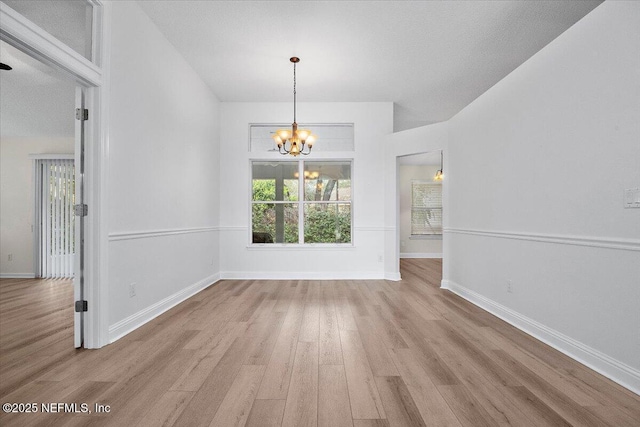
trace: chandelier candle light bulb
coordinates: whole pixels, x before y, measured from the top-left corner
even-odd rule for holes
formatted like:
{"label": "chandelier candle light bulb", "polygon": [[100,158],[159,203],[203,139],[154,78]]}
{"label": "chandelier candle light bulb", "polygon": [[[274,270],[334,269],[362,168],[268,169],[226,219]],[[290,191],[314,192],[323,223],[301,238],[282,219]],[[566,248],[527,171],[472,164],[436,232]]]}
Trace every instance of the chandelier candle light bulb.
{"label": "chandelier candle light bulb", "polygon": [[[293,57],[289,59],[294,65],[294,118],[291,130],[287,129],[278,129],[273,136],[274,141],[276,144],[280,153],[284,155],[289,154],[293,156],[297,156],[301,154],[306,155],[310,154],[313,145],[317,139],[316,135],[312,134],[310,130],[306,129],[299,129],[296,120],[296,64],[301,60],[297,57]],[[309,149],[305,152],[305,146]]]}

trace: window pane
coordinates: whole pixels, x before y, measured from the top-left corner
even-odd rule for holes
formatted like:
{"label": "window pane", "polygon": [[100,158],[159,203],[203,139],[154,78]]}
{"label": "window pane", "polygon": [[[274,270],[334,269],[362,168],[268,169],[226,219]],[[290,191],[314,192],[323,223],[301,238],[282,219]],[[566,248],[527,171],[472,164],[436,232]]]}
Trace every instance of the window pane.
{"label": "window pane", "polygon": [[327,203],[307,203],[304,207],[304,243],[351,243],[351,215],[350,204]]}
{"label": "window pane", "polygon": [[307,161],[305,164],[304,177],[305,175],[305,201],[351,201],[351,166],[350,162],[323,162]]}
{"label": "window pane", "polygon": [[252,187],[253,189],[252,200],[257,201],[298,201],[298,162],[254,162],[252,165]]}
{"label": "window pane", "polygon": [[442,184],[427,183],[420,181],[412,181],[412,207],[433,207],[435,208],[442,207]]}
{"label": "window pane", "polygon": [[411,235],[438,235],[442,234],[442,208],[412,208],[411,215]]}
{"label": "window pane", "polygon": [[298,243],[298,203],[254,203],[252,206],[252,243]]}
{"label": "window pane", "polygon": [[91,45],[92,41],[92,24],[93,6],[85,0],[28,1],[20,0],[3,0],[7,5],[89,60],[92,59]]}

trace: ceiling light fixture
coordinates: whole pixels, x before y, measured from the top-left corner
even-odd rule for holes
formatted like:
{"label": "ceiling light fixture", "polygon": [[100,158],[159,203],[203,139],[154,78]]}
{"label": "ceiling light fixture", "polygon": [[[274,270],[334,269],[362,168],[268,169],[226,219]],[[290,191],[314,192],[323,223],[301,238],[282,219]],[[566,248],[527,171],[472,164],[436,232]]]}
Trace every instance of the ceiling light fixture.
{"label": "ceiling light fixture", "polygon": [[440,168],[436,173],[434,177],[434,181],[442,181],[443,179],[443,150],[441,150],[441,161]]}
{"label": "ceiling light fixture", "polygon": [[[278,147],[278,151],[284,155],[289,154],[293,156],[297,156],[301,154],[306,155],[310,154],[312,147],[318,137],[313,134],[307,129],[299,129],[296,120],[296,64],[301,60],[297,57],[293,57],[289,59],[294,65],[293,73],[294,79],[293,93],[294,97],[294,118],[291,130],[287,129],[278,129],[273,136],[274,141]],[[305,152],[305,146],[309,149]]]}

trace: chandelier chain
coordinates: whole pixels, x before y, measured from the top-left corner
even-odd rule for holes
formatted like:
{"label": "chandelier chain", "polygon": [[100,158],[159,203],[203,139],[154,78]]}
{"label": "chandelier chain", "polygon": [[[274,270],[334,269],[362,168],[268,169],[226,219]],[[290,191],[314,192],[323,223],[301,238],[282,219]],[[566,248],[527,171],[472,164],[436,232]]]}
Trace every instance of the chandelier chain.
{"label": "chandelier chain", "polygon": [[294,92],[293,90],[294,96],[294,122],[296,122],[296,63],[294,62],[294,85]]}

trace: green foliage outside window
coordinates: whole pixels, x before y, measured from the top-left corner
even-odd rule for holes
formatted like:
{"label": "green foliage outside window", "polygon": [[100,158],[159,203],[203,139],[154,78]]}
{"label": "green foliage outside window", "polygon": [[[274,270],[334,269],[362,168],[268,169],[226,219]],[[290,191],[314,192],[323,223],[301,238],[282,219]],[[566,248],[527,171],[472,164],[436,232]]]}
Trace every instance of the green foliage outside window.
{"label": "green foliage outside window", "polygon": [[305,243],[351,243],[351,217],[349,211],[337,211],[334,205],[324,205],[314,209],[309,209],[305,215],[305,223],[304,239]]}

